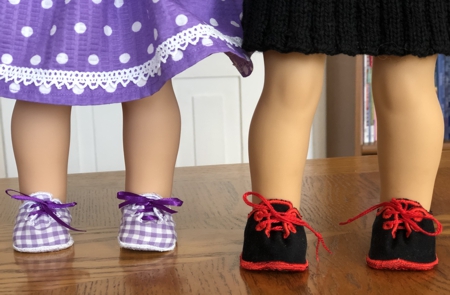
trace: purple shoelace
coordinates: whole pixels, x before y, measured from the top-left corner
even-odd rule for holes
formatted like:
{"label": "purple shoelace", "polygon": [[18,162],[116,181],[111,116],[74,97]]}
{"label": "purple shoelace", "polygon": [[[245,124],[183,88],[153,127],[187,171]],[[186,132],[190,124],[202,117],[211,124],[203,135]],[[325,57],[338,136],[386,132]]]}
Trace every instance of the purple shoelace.
{"label": "purple shoelace", "polygon": [[17,200],[24,201],[31,201],[35,203],[29,207],[32,209],[36,209],[28,215],[31,216],[37,215],[36,218],[40,217],[40,216],[45,214],[49,216],[62,226],[63,226],[71,230],[75,231],[86,232],[83,230],[79,230],[72,227],[59,218],[55,213],[55,210],[59,209],[73,207],[78,203],[74,202],[70,203],[62,204],[55,203],[49,200],[42,200],[38,198],[30,196],[15,190],[11,189],[7,189],[5,192],[12,198]]}
{"label": "purple shoelace", "polygon": [[[144,207],[144,208],[136,211],[136,213],[148,213],[153,212],[154,208],[173,214],[178,212],[165,206],[181,206],[184,202],[177,198],[170,198],[152,199],[130,192],[121,191],[116,194],[118,199],[125,200],[120,205],[119,203],[119,208],[129,205],[139,205]],[[142,216],[142,220],[158,220],[158,217],[149,215]]]}

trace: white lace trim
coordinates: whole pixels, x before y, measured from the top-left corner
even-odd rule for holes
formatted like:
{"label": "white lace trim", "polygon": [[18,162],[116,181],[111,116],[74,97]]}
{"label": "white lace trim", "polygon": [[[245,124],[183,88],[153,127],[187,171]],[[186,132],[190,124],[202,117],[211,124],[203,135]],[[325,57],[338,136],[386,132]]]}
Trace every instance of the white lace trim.
{"label": "white lace trim", "polygon": [[126,69],[103,72],[88,72],[53,70],[47,70],[35,68],[20,67],[0,64],[0,80],[13,81],[17,84],[23,83],[25,85],[33,84],[37,86],[43,85],[49,88],[54,84],[59,90],[65,85],[69,90],[75,87],[96,89],[100,86],[105,89],[108,87],[116,88],[119,83],[125,87],[128,83],[132,82],[138,85],[144,85],[148,78],[156,75],[160,75],[160,64],[166,62],[170,55],[174,55],[177,51],[186,49],[189,44],[196,45],[200,39],[206,39],[212,37],[222,40],[233,46],[240,47],[242,43],[242,39],[238,37],[231,37],[223,34],[210,25],[200,24],[183,31],[173,36],[162,43],[156,48],[155,55],[152,59],[141,65]]}

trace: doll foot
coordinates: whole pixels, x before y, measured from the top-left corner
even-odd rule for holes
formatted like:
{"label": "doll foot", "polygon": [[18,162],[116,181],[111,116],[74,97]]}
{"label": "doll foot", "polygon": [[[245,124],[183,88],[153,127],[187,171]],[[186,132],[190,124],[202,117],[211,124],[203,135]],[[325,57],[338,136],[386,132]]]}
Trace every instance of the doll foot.
{"label": "doll foot", "polygon": [[[370,250],[366,260],[369,267],[376,269],[405,270],[429,270],[439,263],[435,251],[435,236],[442,232],[442,227],[439,221],[437,220],[417,202],[405,199],[393,199],[389,202],[385,202],[372,207],[355,217],[342,224],[346,224],[378,208],[376,219],[373,224]],[[437,225],[436,231],[433,222]]]}
{"label": "doll foot", "polygon": [[80,231],[70,227],[71,217],[68,207],[74,207],[76,203],[63,204],[58,200],[53,198],[51,194],[44,192],[40,192],[34,193],[29,196],[13,190],[7,190],[6,193],[15,199],[23,201],[23,203],[20,207],[16,220],[13,232],[13,248],[20,252],[37,253],[57,251],[68,248],[73,245],[73,240],[68,229]]}
{"label": "doll foot", "polygon": [[[247,192],[243,197],[245,203],[254,208],[249,214],[244,234],[244,240],[243,249],[240,259],[240,264],[242,268],[250,270],[302,271],[308,267],[308,262],[306,258],[307,241],[304,226],[314,233],[327,251],[329,251],[325,245],[322,236],[311,228],[302,218],[298,210],[294,208],[291,202],[283,200],[267,200],[257,193]],[[259,204],[250,203],[247,199],[251,194],[262,200]],[[316,256],[318,252],[319,242],[316,249]]]}
{"label": "doll foot", "polygon": [[166,206],[181,206],[183,202],[176,198],[163,198],[156,194],[150,194],[138,195],[133,193],[121,191],[117,195],[118,199],[125,200],[119,206],[122,212],[122,219],[119,231],[118,240],[121,247],[134,250],[147,251],[169,251],[174,249],[176,244],[177,236],[175,229],[175,222],[173,221],[172,214],[177,212]]}

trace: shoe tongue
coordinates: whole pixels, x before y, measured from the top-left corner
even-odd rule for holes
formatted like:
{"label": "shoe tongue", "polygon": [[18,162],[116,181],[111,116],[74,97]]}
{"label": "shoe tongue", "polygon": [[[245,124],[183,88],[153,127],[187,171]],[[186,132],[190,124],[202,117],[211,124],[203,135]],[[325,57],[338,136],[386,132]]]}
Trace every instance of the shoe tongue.
{"label": "shoe tongue", "polygon": [[162,197],[156,194],[152,193],[145,193],[147,194],[142,194],[142,196],[152,200],[157,200],[162,199]]}
{"label": "shoe tongue", "polygon": [[285,212],[287,211],[293,207],[291,202],[282,200],[269,200],[269,201],[273,207],[277,212]]}
{"label": "shoe tongue", "polygon": [[407,211],[408,210],[414,208],[418,208],[416,207],[422,208],[421,204],[419,202],[403,198],[398,198],[400,199],[395,199],[398,201],[403,204],[404,204],[404,209],[405,207]]}
{"label": "shoe tongue", "polygon": [[60,204],[60,201],[56,199],[53,199],[52,195],[50,193],[38,192],[36,193],[30,194],[30,196],[41,200],[46,201],[59,202]]}

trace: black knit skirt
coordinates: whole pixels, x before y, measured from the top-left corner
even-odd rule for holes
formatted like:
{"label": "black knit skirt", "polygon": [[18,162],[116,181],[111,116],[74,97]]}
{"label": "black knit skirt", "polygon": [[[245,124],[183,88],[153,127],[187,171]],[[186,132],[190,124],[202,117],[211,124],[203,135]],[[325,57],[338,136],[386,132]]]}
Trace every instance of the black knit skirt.
{"label": "black knit skirt", "polygon": [[349,55],[365,54],[374,55],[414,55],[422,57],[440,53],[450,55],[450,0],[244,0],[244,13],[242,23],[244,31],[244,40],[243,47],[248,51],[260,51],[275,50],[283,53],[294,52],[300,52],[306,54],[321,53],[332,55],[343,53]]}

